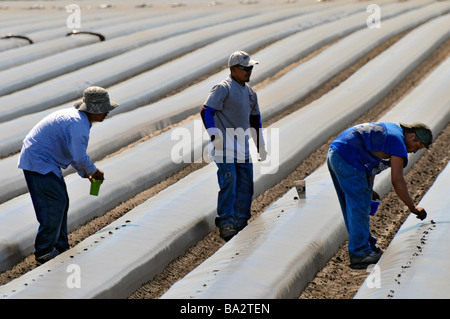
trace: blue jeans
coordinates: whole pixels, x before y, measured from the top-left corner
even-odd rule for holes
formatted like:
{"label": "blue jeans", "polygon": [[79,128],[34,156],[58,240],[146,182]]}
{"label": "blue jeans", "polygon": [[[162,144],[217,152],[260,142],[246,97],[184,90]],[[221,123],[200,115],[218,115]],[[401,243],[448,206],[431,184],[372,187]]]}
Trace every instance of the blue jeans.
{"label": "blue jeans", "polygon": [[220,163],[216,162],[218,169],[217,173],[220,190],[218,196],[217,216],[215,221],[216,225],[220,228],[226,225],[233,225],[234,229],[240,230],[246,226],[251,216],[251,204],[254,191],[253,178],[253,165],[251,162],[239,163],[235,162],[233,163]]}
{"label": "blue jeans", "polygon": [[327,157],[327,164],[339,201],[347,230],[349,235],[348,249],[350,257],[363,257],[373,251],[377,240],[370,234],[370,219],[369,215],[373,190],[369,176],[363,171],[361,171],[348,164],[337,152],[330,148]]}
{"label": "blue jeans", "polygon": [[49,173],[45,175],[30,171],[24,170],[24,174],[32,201],[37,219],[40,224],[35,241],[35,256],[41,256],[50,252],[55,248],[61,253],[69,248],[67,229],[67,215],[69,204],[69,199],[64,179],[55,175],[54,173]]}

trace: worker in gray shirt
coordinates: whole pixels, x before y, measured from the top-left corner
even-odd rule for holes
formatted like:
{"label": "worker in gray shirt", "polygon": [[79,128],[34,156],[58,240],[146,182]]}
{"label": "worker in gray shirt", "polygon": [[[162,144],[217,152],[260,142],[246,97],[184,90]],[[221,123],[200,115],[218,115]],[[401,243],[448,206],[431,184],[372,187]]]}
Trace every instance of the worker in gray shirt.
{"label": "worker in gray shirt", "polygon": [[218,181],[220,188],[218,196],[217,216],[215,222],[223,239],[228,240],[245,227],[251,216],[251,206],[253,194],[253,166],[249,150],[249,140],[251,136],[257,147],[261,161],[265,160],[267,156],[262,130],[261,119],[257,96],[254,90],[248,85],[253,67],[258,62],[251,59],[247,52],[237,51],[229,56],[228,65],[231,74],[225,79],[213,87],[204,104],[201,114],[203,122],[211,138],[214,148],[213,152],[214,160],[218,168]]}

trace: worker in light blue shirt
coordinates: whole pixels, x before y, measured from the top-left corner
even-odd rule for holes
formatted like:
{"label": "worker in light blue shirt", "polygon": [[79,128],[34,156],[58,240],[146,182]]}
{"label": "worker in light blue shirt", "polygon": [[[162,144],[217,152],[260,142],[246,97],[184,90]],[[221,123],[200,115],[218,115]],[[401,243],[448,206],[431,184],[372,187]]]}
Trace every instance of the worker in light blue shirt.
{"label": "worker in light blue shirt", "polygon": [[39,227],[35,242],[35,258],[37,262],[42,263],[47,261],[69,248],[67,232],[67,215],[69,204],[69,200],[65,182],[62,173],[62,169],[72,166],[82,178],[104,180],[104,172],[97,168],[86,153],[88,145],[90,129],[93,122],[102,122],[110,111],[117,107],[117,103],[110,101],[108,93],[105,89],[93,86],[86,89],[83,94],[83,100],[76,102],[73,108],[62,109],[51,113],[34,126],[24,140],[18,163],[18,167],[23,170],[38,222]]}
{"label": "worker in light blue shirt", "polygon": [[427,214],[424,208],[416,206],[409,193],[403,174],[403,169],[408,163],[408,153],[414,153],[423,148],[428,148],[432,142],[432,133],[428,126],[422,123],[405,124],[401,123],[377,122],[379,123],[364,123],[349,128],[344,131],[331,143],[327,157],[327,163],[339,201],[347,230],[349,235],[348,250],[352,268],[364,268],[377,262],[381,255],[381,250],[376,243],[376,238],[371,235],[370,230],[369,216],[372,199],[379,199],[379,195],[373,190],[374,177],[386,168],[391,168],[391,177],[393,188],[398,196],[418,218],[423,220]]}

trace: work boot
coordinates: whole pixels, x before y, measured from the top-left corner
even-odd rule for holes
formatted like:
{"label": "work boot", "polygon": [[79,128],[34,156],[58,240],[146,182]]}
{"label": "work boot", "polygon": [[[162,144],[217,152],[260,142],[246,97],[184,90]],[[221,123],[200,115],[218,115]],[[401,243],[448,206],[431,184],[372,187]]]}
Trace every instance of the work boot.
{"label": "work boot", "polygon": [[57,249],[53,248],[54,249],[50,252],[41,256],[35,256],[35,260],[40,264],[42,264],[54,258],[58,255],[59,255],[59,251]]}
{"label": "work boot", "polygon": [[224,225],[223,227],[219,228],[220,236],[221,237],[226,241],[229,241],[233,236],[237,234],[237,231],[232,227],[234,226],[227,224],[229,225]]}
{"label": "work boot", "polygon": [[367,268],[370,264],[376,264],[381,257],[381,254],[375,252],[371,252],[370,254],[363,256],[359,257],[353,256],[355,257],[350,257],[350,267],[354,269],[363,269]]}
{"label": "work boot", "polygon": [[243,218],[239,219],[235,219],[233,224],[233,228],[238,232],[245,228],[248,224],[248,223],[247,219],[242,219]]}

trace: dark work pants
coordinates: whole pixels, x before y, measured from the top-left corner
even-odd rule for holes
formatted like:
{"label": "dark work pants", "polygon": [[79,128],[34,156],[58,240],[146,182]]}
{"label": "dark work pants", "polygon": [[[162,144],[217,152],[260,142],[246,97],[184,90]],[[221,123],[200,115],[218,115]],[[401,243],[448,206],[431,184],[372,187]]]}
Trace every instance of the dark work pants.
{"label": "dark work pants", "polygon": [[39,226],[35,242],[35,256],[41,256],[50,252],[55,248],[61,253],[69,248],[67,229],[67,215],[69,204],[69,199],[64,179],[55,175],[54,173],[50,173],[43,175],[35,172],[24,170],[24,174],[31,197]]}

